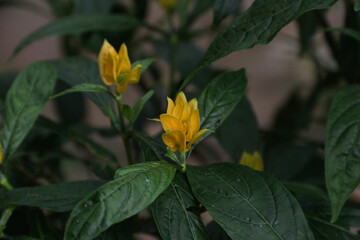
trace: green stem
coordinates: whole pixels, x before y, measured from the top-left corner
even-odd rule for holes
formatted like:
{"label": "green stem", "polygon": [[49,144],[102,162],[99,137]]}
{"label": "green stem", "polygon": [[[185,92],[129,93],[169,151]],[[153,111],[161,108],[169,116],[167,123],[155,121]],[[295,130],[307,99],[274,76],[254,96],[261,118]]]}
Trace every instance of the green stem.
{"label": "green stem", "polygon": [[186,153],[184,152],[180,152],[180,154],[179,154],[181,166],[183,167],[181,171],[184,172],[186,171]]}
{"label": "green stem", "polygon": [[[2,232],[5,230],[7,221],[8,221],[11,216],[13,211],[14,211],[15,207],[8,207],[10,208],[6,208],[3,212],[0,219],[0,238],[6,238],[5,234]],[[5,176],[1,173],[0,172],[1,177],[0,175],[1,179],[0,184],[8,190],[12,190],[13,188]]]}
{"label": "green stem", "polygon": [[115,98],[117,99],[118,113],[120,121],[120,125],[122,133],[120,134],[124,143],[124,145],[126,152],[127,157],[129,164],[130,165],[134,164],[133,158],[132,157],[132,153],[129,139],[125,133],[126,131],[125,123],[122,111],[122,95],[119,95]]}
{"label": "green stem", "polygon": [[6,229],[6,224],[11,216],[15,208],[16,207],[8,207],[10,208],[6,208],[3,212],[0,219],[0,237],[1,239],[6,238],[6,235],[4,233],[5,227]]}

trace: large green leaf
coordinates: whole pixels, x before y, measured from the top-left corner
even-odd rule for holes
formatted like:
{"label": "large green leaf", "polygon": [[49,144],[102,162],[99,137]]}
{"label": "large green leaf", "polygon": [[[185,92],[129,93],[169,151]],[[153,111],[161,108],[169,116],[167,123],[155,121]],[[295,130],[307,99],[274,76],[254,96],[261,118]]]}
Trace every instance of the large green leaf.
{"label": "large green leaf", "polygon": [[326,125],[325,154],[325,173],[326,183],[330,198],[332,211],[332,222],[335,222],[344,204],[349,196],[360,183],[360,119],[360,85],[348,85],[339,90],[332,101]]}
{"label": "large green leaf", "polygon": [[0,143],[3,153],[3,162],[15,151],[32,127],[52,93],[57,79],[56,71],[50,64],[38,62],[31,64],[17,76],[7,94],[5,104],[5,117],[3,123],[3,128],[0,137]]}
{"label": "large green leaf", "polygon": [[[63,81],[67,83],[71,86],[75,86],[79,84],[86,83],[91,83],[95,84],[102,85],[107,88],[102,81],[99,73],[98,64],[90,59],[83,57],[76,57],[72,58],[67,58],[58,60],[50,61],[55,67],[58,71],[59,78]],[[114,111],[113,102],[114,101],[111,96],[107,93],[95,92],[88,92],[84,94],[89,97],[103,112],[107,116],[114,122],[116,118],[116,115]]]}
{"label": "large green leaf", "polygon": [[184,176],[179,173],[177,173],[171,184],[156,200],[152,206],[152,212],[162,239],[166,240],[199,239],[206,239],[204,226],[199,217],[188,210],[188,208],[197,206],[196,201],[192,194],[189,186]]}
{"label": "large green leaf", "polygon": [[199,201],[209,212],[213,218],[227,233],[233,239],[285,239],[283,240],[292,239],[314,239],[301,208],[293,196],[288,192],[286,188],[275,179],[269,175],[263,172],[257,172],[247,167],[236,164],[223,163],[199,167],[193,167],[189,166],[186,172],[190,183],[191,188],[195,196]]}
{"label": "large green leaf", "polygon": [[212,130],[216,130],[225,120],[233,110],[240,101],[246,88],[247,82],[244,69],[237,71],[224,73],[219,75],[212,80],[201,94],[198,100],[199,109],[201,118],[201,129],[206,128]]}
{"label": "large green leaf", "polygon": [[158,196],[162,192],[170,185],[175,173],[175,168],[164,161],[150,162],[133,165],[117,170],[113,181],[108,182],[87,196],[78,203],[72,211],[67,223],[64,238],[65,240],[74,239],[80,240],[83,239],[89,240],[94,238],[112,225],[132,216],[150,205]]}
{"label": "large green leaf", "polygon": [[215,0],[213,8],[214,8],[214,17],[213,24],[216,25],[220,24],[222,20],[226,18],[227,16],[236,11],[239,5],[242,1],[243,0]]}
{"label": "large green leaf", "polygon": [[309,217],[308,215],[307,219],[316,239],[319,240],[359,240],[360,238],[352,233],[347,229],[341,226],[329,223],[329,222],[319,218],[315,217]]}
{"label": "large green leaf", "polygon": [[260,134],[256,118],[253,111],[251,106],[248,100],[244,97],[225,121],[219,128],[216,132],[215,135],[218,140],[223,147],[230,155],[235,162],[239,162],[242,154],[244,151],[252,153],[260,149]]}
{"label": "large green leaf", "polygon": [[75,205],[84,197],[89,193],[99,187],[106,182],[103,181],[93,180],[88,181],[70,182],[63,183],[53,184],[37,187],[33,187],[17,188],[13,190],[1,193],[0,198],[0,207],[21,206],[41,207],[48,208],[53,211],[58,212],[64,212],[72,210]]}
{"label": "large green leaf", "polygon": [[248,10],[234,19],[230,24],[217,35],[208,48],[202,59],[194,70],[183,83],[181,87],[182,89],[199,70],[217,60],[226,56],[232,52],[251,48],[257,45],[263,45],[269,43],[282,28],[290,22],[302,14],[311,10],[328,8],[337,1],[335,0],[289,0],[285,1],[273,0],[256,0]]}
{"label": "large green leaf", "polygon": [[129,16],[121,15],[98,15],[82,15],[66,17],[57,19],[44,26],[41,27],[30,34],[18,44],[14,51],[12,56],[14,56],[24,49],[28,45],[40,39],[54,35],[77,34],[92,31],[122,31],[131,30],[141,25],[141,22],[134,18]]}

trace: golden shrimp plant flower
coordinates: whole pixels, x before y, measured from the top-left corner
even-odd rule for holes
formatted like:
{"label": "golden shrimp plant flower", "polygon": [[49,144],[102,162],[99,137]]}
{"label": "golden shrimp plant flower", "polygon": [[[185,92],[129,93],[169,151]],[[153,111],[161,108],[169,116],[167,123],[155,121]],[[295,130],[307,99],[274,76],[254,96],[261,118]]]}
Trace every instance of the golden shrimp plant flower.
{"label": "golden shrimp plant flower", "polygon": [[167,11],[169,11],[174,7],[177,2],[177,0],[160,0],[160,4],[164,10],[165,9]]}
{"label": "golden shrimp plant flower", "polygon": [[239,164],[247,166],[255,170],[260,171],[264,171],[264,165],[263,160],[259,153],[256,151],[252,154],[249,153],[244,151],[242,154]]}
{"label": "golden shrimp plant flower", "polygon": [[128,51],[124,42],[117,53],[114,47],[105,40],[101,48],[98,58],[99,69],[101,77],[103,81],[106,85],[111,85],[116,84],[116,93],[122,94],[126,90],[128,83],[138,83],[140,78],[141,72],[141,65],[137,64],[134,68],[131,67],[131,63],[128,55]]}
{"label": "golden shrimp plant flower", "polygon": [[167,98],[168,104],[166,113],[160,115],[160,119],[155,119],[160,121],[165,132],[161,135],[164,142],[169,148],[172,152],[176,152],[178,150],[181,152],[186,152],[190,150],[192,145],[200,140],[206,131],[210,131],[207,129],[200,129],[200,116],[199,112],[197,99],[195,98],[188,102],[184,93],[180,92],[177,96],[175,102],[171,99],[169,97]]}

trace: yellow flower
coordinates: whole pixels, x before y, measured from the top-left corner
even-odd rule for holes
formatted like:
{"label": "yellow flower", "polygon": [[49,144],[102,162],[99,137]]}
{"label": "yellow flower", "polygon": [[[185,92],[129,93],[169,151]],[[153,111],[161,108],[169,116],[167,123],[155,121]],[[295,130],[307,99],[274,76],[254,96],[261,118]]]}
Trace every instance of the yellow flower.
{"label": "yellow flower", "polygon": [[262,158],[258,152],[256,151],[252,154],[245,152],[243,152],[242,155],[241,159],[239,163],[242,165],[248,166],[249,167],[255,170],[259,171],[263,171],[264,169],[264,164]]}
{"label": "yellow flower", "polygon": [[139,64],[132,68],[125,43],[122,44],[118,54],[115,50],[105,39],[101,49],[98,58],[99,69],[101,77],[103,81],[106,85],[110,85],[115,84],[117,93],[122,93],[126,90],[128,83],[138,83],[140,78],[141,70],[141,65]]}
{"label": "yellow flower", "polygon": [[177,0],[160,0],[160,4],[164,10],[165,9],[166,11],[170,11],[174,6],[177,2]]}
{"label": "yellow flower", "polygon": [[184,93],[180,92],[176,98],[175,103],[169,98],[167,98],[168,102],[167,112],[160,115],[160,119],[154,119],[161,122],[165,132],[162,136],[164,143],[169,147],[171,151],[175,152],[178,150],[181,152],[186,152],[190,150],[192,145],[200,140],[206,131],[210,131],[208,129],[204,129],[200,130],[200,117],[199,113],[197,100],[193,99],[188,102]]}

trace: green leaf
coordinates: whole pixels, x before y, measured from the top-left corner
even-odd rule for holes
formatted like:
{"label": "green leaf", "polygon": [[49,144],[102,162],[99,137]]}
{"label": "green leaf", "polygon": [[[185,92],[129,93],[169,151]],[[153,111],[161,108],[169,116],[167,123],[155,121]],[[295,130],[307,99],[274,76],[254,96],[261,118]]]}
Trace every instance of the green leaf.
{"label": "green leaf", "polygon": [[75,34],[79,34],[91,31],[122,31],[131,30],[141,25],[141,22],[134,18],[129,16],[121,15],[80,15],[74,16],[60,18],[53,21],[46,25],[41,27],[30,34],[18,44],[13,53],[12,56],[13,57],[21,51],[27,46],[32,43],[40,39],[55,35]]}
{"label": "green leaf", "polygon": [[320,218],[307,216],[308,222],[313,232],[316,239],[319,240],[359,240],[360,238],[356,236],[347,229],[343,227],[333,224],[330,223]]}
{"label": "green leaf", "polygon": [[199,70],[217,60],[224,57],[233,52],[251,48],[257,45],[263,45],[269,43],[284,26],[302,14],[311,10],[328,8],[334,4],[337,0],[289,0],[285,1],[273,0],[255,0],[251,7],[245,12],[237,17],[224,29],[218,34],[212,42],[201,60],[191,74],[186,79],[180,88],[181,89],[194,77]]}
{"label": "green leaf", "polygon": [[112,225],[132,216],[149,206],[158,196],[162,192],[170,185],[175,173],[175,168],[164,161],[158,162],[150,162],[133,165],[125,168],[118,169],[113,180],[105,184],[98,189],[87,196],[78,203],[73,210],[67,222],[64,239],[66,240],[75,239],[79,240],[84,239],[93,239]]}
{"label": "green leaf", "polygon": [[50,64],[38,62],[31,64],[16,77],[7,94],[5,104],[5,117],[3,122],[3,126],[0,137],[0,143],[3,153],[3,161],[6,161],[9,157],[17,148],[31,129],[37,118],[41,112],[52,93],[57,79],[56,71]]}
{"label": "green leaf", "polygon": [[354,0],[354,9],[355,11],[359,11],[360,9],[360,0]]}
{"label": "green leaf", "polygon": [[144,72],[153,62],[157,60],[156,58],[147,58],[149,59],[139,60],[132,63],[132,67],[133,69],[136,65],[140,64],[141,72]]}
{"label": "green leaf", "polygon": [[299,196],[327,201],[329,200],[327,193],[320,188],[315,185],[310,184],[306,183],[298,182],[284,182],[283,184],[285,185],[287,189],[295,194],[295,196]]}
{"label": "green leaf", "polygon": [[126,119],[127,118],[130,122],[134,122],[133,121],[134,116],[133,111],[130,106],[126,104],[122,104],[121,106],[122,110],[122,113]]}
{"label": "green leaf", "polygon": [[316,154],[317,145],[300,145],[300,146],[285,140],[278,142],[273,138],[270,138],[269,146],[266,145],[263,152],[263,157],[265,164],[265,168],[267,172],[271,174],[278,179],[283,180],[288,180],[292,179],[298,175],[309,163]]}
{"label": "green leaf", "polygon": [[98,14],[103,15],[109,13],[111,9],[115,3],[115,0],[105,0],[101,1],[95,0],[74,0],[74,5],[75,9],[78,14]]}
{"label": "green leaf", "polygon": [[[59,79],[65,82],[71,86],[75,86],[84,83],[91,83],[105,86],[101,79],[97,63],[87,58],[83,57],[75,57],[73,58],[66,58],[58,60],[50,61],[53,65],[58,71]],[[85,95],[89,97],[102,111],[108,117],[115,123],[116,115],[114,111],[113,99],[108,93],[100,92],[86,92]]]}
{"label": "green leaf", "polygon": [[260,149],[260,134],[259,129],[257,123],[256,117],[249,102],[246,97],[244,97],[225,121],[219,128],[216,132],[215,136],[224,149],[229,153],[232,158],[234,162],[239,162],[242,154],[244,151],[252,153]]}
{"label": "green leaf", "polygon": [[196,167],[188,166],[186,173],[193,193],[198,200],[207,210],[213,218],[227,233],[233,239],[285,239],[283,240],[292,239],[314,239],[301,208],[293,196],[288,192],[286,188],[275,179],[264,172],[257,172],[247,167],[236,164],[223,163],[200,167]]}
{"label": "green leaf", "polygon": [[141,149],[146,162],[157,161],[164,159],[164,154],[168,153],[167,152],[166,150],[166,146],[162,143],[140,132],[134,131],[132,131],[131,134],[132,138],[138,143]]}
{"label": "green leaf", "polygon": [[224,73],[219,75],[212,80],[198,98],[198,102],[201,120],[201,129],[206,128],[212,130],[216,130],[225,120],[230,114],[236,106],[240,101],[244,93],[247,84],[247,80],[245,75],[245,71],[246,70],[242,69],[238,71]]}
{"label": "green leaf", "polygon": [[210,240],[231,240],[231,239],[227,234],[221,227],[221,226],[214,221],[211,221],[206,227],[206,231],[207,239]]}
{"label": "green leaf", "polygon": [[340,32],[340,33],[350,37],[358,41],[359,43],[360,41],[360,31],[355,30],[350,28],[328,28],[324,30],[327,31],[333,31]]}
{"label": "green leaf", "polygon": [[213,24],[216,25],[220,24],[222,21],[224,19],[229,15],[235,11],[236,11],[239,5],[242,1],[243,0],[215,0],[213,8],[214,8],[214,15]]}
{"label": "green leaf", "polygon": [[89,180],[87,181],[69,182],[63,183],[53,184],[37,187],[33,187],[17,188],[13,190],[2,192],[0,196],[0,207],[21,206],[42,207],[47,208],[53,211],[58,212],[66,212],[72,210],[77,203],[79,201],[89,193],[99,187],[105,183],[104,181],[94,180]]}
{"label": "green leaf", "polygon": [[102,85],[91,83],[84,83],[76,85],[75,86],[71,88],[61,92],[51,97],[52,98],[56,98],[70,93],[79,92],[101,92],[109,94],[112,98],[116,99],[116,98],[108,88]]}
{"label": "green leaf", "polygon": [[331,222],[335,222],[344,204],[349,196],[360,183],[360,122],[359,118],[360,114],[360,85],[347,85],[339,90],[333,98],[327,120],[326,127],[325,150],[325,174],[326,184],[330,197],[332,212],[332,217]]}
{"label": "green leaf", "polygon": [[197,205],[186,179],[179,173],[177,173],[171,184],[155,201],[152,206],[152,212],[160,234],[163,240],[184,239],[206,239],[205,234],[205,230],[203,224],[198,216],[188,210],[191,207],[196,207]]}
{"label": "green leaf", "polygon": [[132,122],[135,122],[141,111],[148,100],[153,96],[154,92],[154,90],[151,90],[139,99],[135,105],[133,109],[133,118]]}

